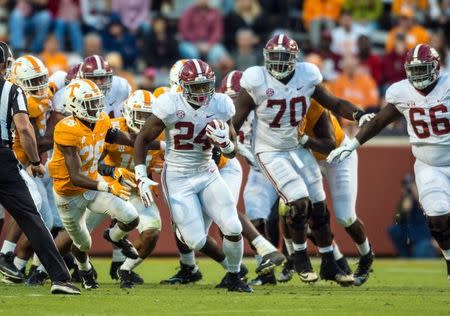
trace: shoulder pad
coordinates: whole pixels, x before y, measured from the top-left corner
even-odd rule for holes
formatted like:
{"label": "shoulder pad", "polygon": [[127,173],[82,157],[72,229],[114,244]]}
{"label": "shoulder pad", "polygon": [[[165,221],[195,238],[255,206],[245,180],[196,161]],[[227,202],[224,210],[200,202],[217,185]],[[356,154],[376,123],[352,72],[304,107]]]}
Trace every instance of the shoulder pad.
{"label": "shoulder pad", "polygon": [[261,86],[264,82],[265,75],[264,72],[265,68],[261,66],[253,66],[244,71],[241,80],[241,85],[246,88],[251,88],[249,87],[255,88]]}

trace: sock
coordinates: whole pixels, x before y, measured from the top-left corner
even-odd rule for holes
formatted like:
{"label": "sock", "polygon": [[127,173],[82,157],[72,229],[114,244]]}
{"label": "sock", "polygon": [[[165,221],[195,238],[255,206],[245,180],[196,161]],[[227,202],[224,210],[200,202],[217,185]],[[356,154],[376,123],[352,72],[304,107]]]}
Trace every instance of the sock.
{"label": "sock", "polygon": [[13,252],[14,253],[16,247],[16,243],[11,242],[7,240],[6,239],[3,243],[2,247],[0,251],[0,253],[5,254],[9,252]]}
{"label": "sock", "polygon": [[323,253],[321,254],[325,253],[332,252],[334,247],[332,246],[334,245],[329,245],[331,246],[323,247],[318,247],[319,253]]}
{"label": "sock", "polygon": [[188,252],[190,253],[183,254],[185,253],[180,253],[180,259],[181,263],[182,263],[189,266],[196,266],[195,252],[193,251]]}
{"label": "sock", "polygon": [[134,259],[126,258],[125,262],[121,265],[120,270],[124,270],[129,271],[133,270],[133,269],[143,262],[144,259],[140,258]]}
{"label": "sock", "polygon": [[250,242],[255,248],[257,252],[257,254],[261,256],[261,257],[278,250],[268,241],[268,240],[261,235],[260,235]]}
{"label": "sock", "polygon": [[92,268],[91,264],[89,260],[89,257],[86,258],[88,259],[84,262],[80,262],[76,259],[75,258],[78,267],[80,271],[88,271]]}
{"label": "sock", "polygon": [[305,242],[301,244],[292,243],[294,251],[302,251],[307,249],[307,242]]}
{"label": "sock", "polygon": [[46,270],[42,264],[40,264],[37,269],[37,270],[42,272],[47,273]]}
{"label": "sock", "polygon": [[293,244],[292,239],[288,238],[284,238],[284,240],[286,248],[288,255],[292,255],[294,252],[294,248]]}
{"label": "sock", "polygon": [[228,270],[228,261],[226,257],[221,263],[220,261],[220,263],[225,270]]}
{"label": "sock", "polygon": [[27,260],[22,259],[17,257],[15,257],[14,260],[14,264],[19,271],[20,271],[25,268],[27,264]]}
{"label": "sock", "polygon": [[442,252],[445,259],[445,260],[450,261],[450,249],[445,250],[441,249]]}
{"label": "sock", "polygon": [[109,235],[112,241],[116,242],[120,240],[125,236],[126,236],[128,232],[126,232],[120,229],[117,223],[116,225],[115,223],[114,227],[111,228],[109,232]]}
{"label": "sock", "polygon": [[367,237],[366,239],[362,244],[358,245],[357,246],[359,253],[363,256],[369,253],[370,249],[370,247]]}
{"label": "sock", "polygon": [[343,256],[343,255],[340,251],[339,246],[336,244],[334,244],[333,249],[333,254],[336,261],[342,258]]}
{"label": "sock", "polygon": [[124,262],[127,258],[123,254],[121,249],[115,248],[114,247],[112,254],[112,262]]}
{"label": "sock", "polygon": [[223,250],[225,254],[228,261],[228,271],[232,273],[236,273],[240,272],[240,268],[243,255],[243,242],[242,238],[238,241],[231,241],[224,237],[223,242]]}
{"label": "sock", "polygon": [[259,266],[262,261],[262,257],[259,255],[255,255],[255,257],[256,265]]}
{"label": "sock", "polygon": [[39,259],[35,253],[33,256],[32,265],[36,266],[40,266],[41,264],[40,260]]}

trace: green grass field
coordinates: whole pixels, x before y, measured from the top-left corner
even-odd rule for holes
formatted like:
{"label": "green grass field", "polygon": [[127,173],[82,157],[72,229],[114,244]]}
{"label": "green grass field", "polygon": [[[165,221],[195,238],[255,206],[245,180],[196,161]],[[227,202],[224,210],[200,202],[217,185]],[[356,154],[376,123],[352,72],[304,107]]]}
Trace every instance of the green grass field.
{"label": "green grass field", "polygon": [[[374,272],[368,282],[362,287],[342,288],[334,284],[322,281],[312,285],[302,284],[296,276],[290,283],[273,286],[255,287],[255,292],[251,294],[229,293],[224,290],[218,290],[214,288],[225,272],[218,264],[206,259],[200,259],[199,265],[204,277],[202,281],[194,285],[182,286],[159,286],[159,280],[173,274],[177,265],[177,260],[156,258],[145,261],[137,270],[146,280],[146,284],[129,291],[121,290],[116,282],[110,281],[108,273],[110,259],[95,259],[94,264],[99,274],[100,289],[90,291],[83,291],[81,296],[53,296],[49,294],[49,284],[41,288],[30,288],[23,285],[10,285],[0,284],[0,315],[176,315],[350,315],[450,315],[450,285],[445,275],[445,264],[442,260],[414,261],[377,259],[374,268]],[[254,261],[248,258],[245,263],[254,270]],[[314,265],[318,270],[319,261],[314,261]]]}

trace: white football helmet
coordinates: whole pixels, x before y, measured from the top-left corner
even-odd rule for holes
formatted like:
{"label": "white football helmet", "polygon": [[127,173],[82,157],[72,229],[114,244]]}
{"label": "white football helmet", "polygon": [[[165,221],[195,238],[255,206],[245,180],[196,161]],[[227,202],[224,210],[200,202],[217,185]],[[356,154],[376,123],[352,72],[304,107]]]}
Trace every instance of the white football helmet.
{"label": "white football helmet", "polygon": [[95,123],[98,119],[104,107],[104,95],[98,87],[93,81],[86,79],[74,79],[66,86],[64,94],[65,104],[65,109],[73,115],[81,120],[91,123]]}
{"label": "white football helmet", "polygon": [[181,70],[186,62],[189,60],[187,59],[179,59],[171,68],[169,74],[169,85],[172,92],[177,92],[179,86],[180,86],[179,77]]}
{"label": "white football helmet", "polygon": [[151,112],[151,107],[153,102],[155,98],[151,92],[146,90],[135,90],[124,102],[124,111],[123,115],[126,120],[127,125],[133,132],[138,133],[144,124]]}
{"label": "white football helmet", "polygon": [[11,76],[11,80],[21,87],[24,92],[34,97],[39,98],[44,98],[48,96],[48,89],[49,85],[48,76],[48,70],[42,62],[41,60],[31,55],[25,55],[15,60],[12,66]]}

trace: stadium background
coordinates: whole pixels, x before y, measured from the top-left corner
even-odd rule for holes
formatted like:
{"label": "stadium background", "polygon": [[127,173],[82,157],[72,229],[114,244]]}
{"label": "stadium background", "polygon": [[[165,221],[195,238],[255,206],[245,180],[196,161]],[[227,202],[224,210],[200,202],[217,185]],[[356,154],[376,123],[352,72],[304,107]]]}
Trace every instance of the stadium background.
{"label": "stadium background", "polygon": [[[133,89],[140,88],[151,90],[162,85],[168,85],[168,69],[179,58],[205,58],[215,69],[218,82],[231,69],[245,70],[249,66],[262,63],[262,48],[270,34],[285,31],[298,41],[302,51],[301,58],[319,65],[330,90],[338,96],[351,100],[368,111],[377,112],[384,104],[384,92],[389,84],[404,78],[403,61],[407,49],[420,42],[428,42],[438,50],[441,56],[442,71],[448,71],[450,55],[447,44],[450,34],[450,0],[444,0],[268,0],[56,0],[0,0],[0,39],[10,43],[16,57],[28,52],[42,58],[51,73],[57,70],[66,70],[86,56],[93,54],[105,55],[117,74],[126,78]],[[366,224],[371,243],[377,255],[397,255],[388,234],[388,228],[393,225],[398,205],[404,194],[404,176],[412,172],[413,160],[407,140],[404,121],[400,121],[390,126],[367,146],[359,150],[359,190],[357,213]],[[169,214],[160,194],[158,201],[163,221],[163,232],[155,252],[156,255],[176,255],[175,243],[171,235]],[[344,254],[356,255],[356,249],[341,227],[333,221],[334,232]],[[92,254],[107,255],[111,248],[101,237],[101,229],[97,229],[94,235]],[[353,123],[344,120],[342,124],[349,136],[358,130]],[[239,210],[243,211],[242,198],[239,203]]]}

